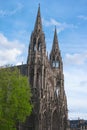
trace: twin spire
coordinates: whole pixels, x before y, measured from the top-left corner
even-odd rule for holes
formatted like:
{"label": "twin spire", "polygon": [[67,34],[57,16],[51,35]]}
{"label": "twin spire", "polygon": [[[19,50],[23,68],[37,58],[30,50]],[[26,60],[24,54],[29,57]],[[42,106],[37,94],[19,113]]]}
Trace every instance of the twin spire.
{"label": "twin spire", "polygon": [[[34,29],[35,32],[42,32],[42,23],[40,9],[40,3],[39,5],[37,15]],[[57,36],[57,32],[56,27],[55,25],[54,37],[53,41],[53,45],[52,50],[59,50],[58,40]]]}

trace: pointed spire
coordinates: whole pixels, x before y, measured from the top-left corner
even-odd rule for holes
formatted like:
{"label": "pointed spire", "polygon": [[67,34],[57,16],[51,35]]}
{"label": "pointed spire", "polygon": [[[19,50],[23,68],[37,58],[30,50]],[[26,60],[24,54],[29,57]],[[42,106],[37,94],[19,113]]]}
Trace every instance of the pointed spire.
{"label": "pointed spire", "polygon": [[54,36],[52,49],[50,55],[50,63],[52,68],[54,69],[57,68],[55,69],[60,69],[62,65],[62,60],[60,51],[58,41],[57,34],[57,30],[55,26]]}
{"label": "pointed spire", "polygon": [[34,29],[34,31],[42,31],[42,23],[41,18],[40,7],[40,3],[38,9],[36,20],[36,21]]}
{"label": "pointed spire", "polygon": [[55,25],[54,37],[53,41],[53,45],[52,50],[59,50],[59,47],[58,43],[57,32],[56,27]]}

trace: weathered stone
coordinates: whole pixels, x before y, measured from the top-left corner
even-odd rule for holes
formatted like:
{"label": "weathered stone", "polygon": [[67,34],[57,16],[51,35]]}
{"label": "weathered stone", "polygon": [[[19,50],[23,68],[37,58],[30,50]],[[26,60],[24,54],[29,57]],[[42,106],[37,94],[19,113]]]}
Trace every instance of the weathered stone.
{"label": "weathered stone", "polygon": [[40,8],[39,6],[35,25],[34,30],[31,35],[28,53],[27,63],[28,64],[19,66],[19,67],[21,70],[21,72],[29,77],[29,81],[31,85],[32,95],[33,93],[32,99],[33,105],[34,103],[34,108],[31,116],[27,118],[25,124],[20,125],[20,130],[66,130],[67,128],[67,120],[68,116],[67,107],[67,101],[65,92],[64,87],[64,81],[63,68],[63,64],[60,49],[59,51],[59,46],[58,41],[56,28],[55,28],[53,44],[52,49],[50,55],[50,59],[46,54],[46,48],[45,37],[44,33],[42,29],[42,24],[41,19]]}

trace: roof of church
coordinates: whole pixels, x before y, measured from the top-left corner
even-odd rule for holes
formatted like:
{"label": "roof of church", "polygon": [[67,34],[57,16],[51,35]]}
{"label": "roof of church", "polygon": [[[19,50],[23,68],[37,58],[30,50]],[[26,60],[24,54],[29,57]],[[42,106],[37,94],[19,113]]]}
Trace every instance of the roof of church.
{"label": "roof of church", "polygon": [[27,64],[24,64],[16,66],[20,71],[21,74],[28,76],[28,65]]}

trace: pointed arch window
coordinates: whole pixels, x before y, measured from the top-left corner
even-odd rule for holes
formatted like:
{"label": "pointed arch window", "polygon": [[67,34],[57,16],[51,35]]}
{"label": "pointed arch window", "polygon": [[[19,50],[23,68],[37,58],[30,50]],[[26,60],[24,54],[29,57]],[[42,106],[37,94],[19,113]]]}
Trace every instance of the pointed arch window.
{"label": "pointed arch window", "polygon": [[55,57],[53,55],[52,60],[52,67],[55,67]]}
{"label": "pointed arch window", "polygon": [[59,89],[57,87],[56,89],[55,93],[56,91],[56,95],[58,98],[59,93]]}
{"label": "pointed arch window", "polygon": [[53,61],[52,66],[55,67],[55,61]]}
{"label": "pointed arch window", "polygon": [[42,50],[41,49],[41,42],[42,41],[38,40],[38,51]]}
{"label": "pointed arch window", "polygon": [[56,68],[60,67],[59,66],[59,57],[57,55],[56,60]]}
{"label": "pointed arch window", "polygon": [[33,50],[36,51],[36,39],[34,39],[34,45],[33,43],[34,47],[33,45]]}
{"label": "pointed arch window", "polygon": [[42,44],[40,42],[38,45],[38,51],[42,50],[41,49],[40,45]]}
{"label": "pointed arch window", "polygon": [[59,66],[59,61],[56,61],[56,68],[60,67]]}
{"label": "pointed arch window", "polygon": [[36,44],[34,44],[34,51],[36,51]]}

